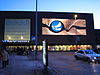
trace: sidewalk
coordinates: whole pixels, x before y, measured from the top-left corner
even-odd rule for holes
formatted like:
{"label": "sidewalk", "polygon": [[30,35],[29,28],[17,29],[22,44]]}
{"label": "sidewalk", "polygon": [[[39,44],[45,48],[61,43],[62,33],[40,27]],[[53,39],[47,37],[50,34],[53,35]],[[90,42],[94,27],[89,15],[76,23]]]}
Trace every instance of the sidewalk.
{"label": "sidewalk", "polygon": [[38,60],[34,60],[34,56],[30,55],[32,56],[22,56],[14,55],[10,55],[9,60],[9,64],[6,68],[2,69],[0,65],[0,75],[57,75],[59,74],[54,74],[52,70],[49,68],[48,69],[48,73],[44,72],[43,67],[42,60],[40,57]]}

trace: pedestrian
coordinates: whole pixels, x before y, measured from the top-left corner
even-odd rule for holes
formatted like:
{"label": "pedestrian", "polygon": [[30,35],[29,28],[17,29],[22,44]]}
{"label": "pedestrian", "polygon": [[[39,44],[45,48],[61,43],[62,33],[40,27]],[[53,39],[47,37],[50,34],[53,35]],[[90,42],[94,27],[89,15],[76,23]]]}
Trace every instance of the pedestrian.
{"label": "pedestrian", "polygon": [[1,50],[0,48],[0,64],[2,60],[2,55]]}
{"label": "pedestrian", "polygon": [[1,51],[2,55],[2,68],[5,68],[8,64],[8,60],[9,62],[8,57],[8,52],[4,49],[2,47]]}

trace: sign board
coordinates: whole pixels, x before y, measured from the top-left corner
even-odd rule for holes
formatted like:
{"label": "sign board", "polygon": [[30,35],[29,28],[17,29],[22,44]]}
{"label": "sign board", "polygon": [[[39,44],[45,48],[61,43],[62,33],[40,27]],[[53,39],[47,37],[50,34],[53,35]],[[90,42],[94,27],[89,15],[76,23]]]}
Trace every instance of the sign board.
{"label": "sign board", "polygon": [[34,36],[33,35],[31,40],[34,41],[36,40],[36,37]]}
{"label": "sign board", "polygon": [[47,51],[48,47],[47,49],[47,44],[45,40],[43,42],[42,40],[43,46],[43,62],[45,70],[47,71],[48,61],[48,49]]}

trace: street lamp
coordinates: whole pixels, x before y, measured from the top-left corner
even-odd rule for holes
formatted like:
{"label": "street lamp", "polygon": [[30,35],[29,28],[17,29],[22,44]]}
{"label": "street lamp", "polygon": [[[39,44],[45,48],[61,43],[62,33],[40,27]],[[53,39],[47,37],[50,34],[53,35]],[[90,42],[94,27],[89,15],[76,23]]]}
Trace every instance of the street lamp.
{"label": "street lamp", "polygon": [[38,46],[38,0],[36,0],[36,38],[35,42],[36,48],[34,52],[35,54],[35,59],[37,59]]}
{"label": "street lamp", "polygon": [[[77,42],[78,44],[77,35],[77,25],[76,28],[76,51],[77,49]],[[74,16],[75,22],[78,16],[76,13]]]}
{"label": "street lamp", "polygon": [[78,15],[76,14],[74,15],[75,21],[77,19]]}

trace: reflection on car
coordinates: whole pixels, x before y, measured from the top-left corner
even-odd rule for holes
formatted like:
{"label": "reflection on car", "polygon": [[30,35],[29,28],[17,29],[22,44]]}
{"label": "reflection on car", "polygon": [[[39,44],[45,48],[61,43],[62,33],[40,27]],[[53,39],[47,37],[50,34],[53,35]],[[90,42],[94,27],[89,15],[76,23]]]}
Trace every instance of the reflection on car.
{"label": "reflection on car", "polygon": [[96,48],[98,49],[94,49],[93,51],[98,54],[100,54],[100,48]]}
{"label": "reflection on car", "polygon": [[76,52],[75,53],[74,58],[75,56],[76,60],[81,59],[86,60],[90,63],[91,62],[100,62],[100,54],[95,53],[93,50],[80,50]]}

